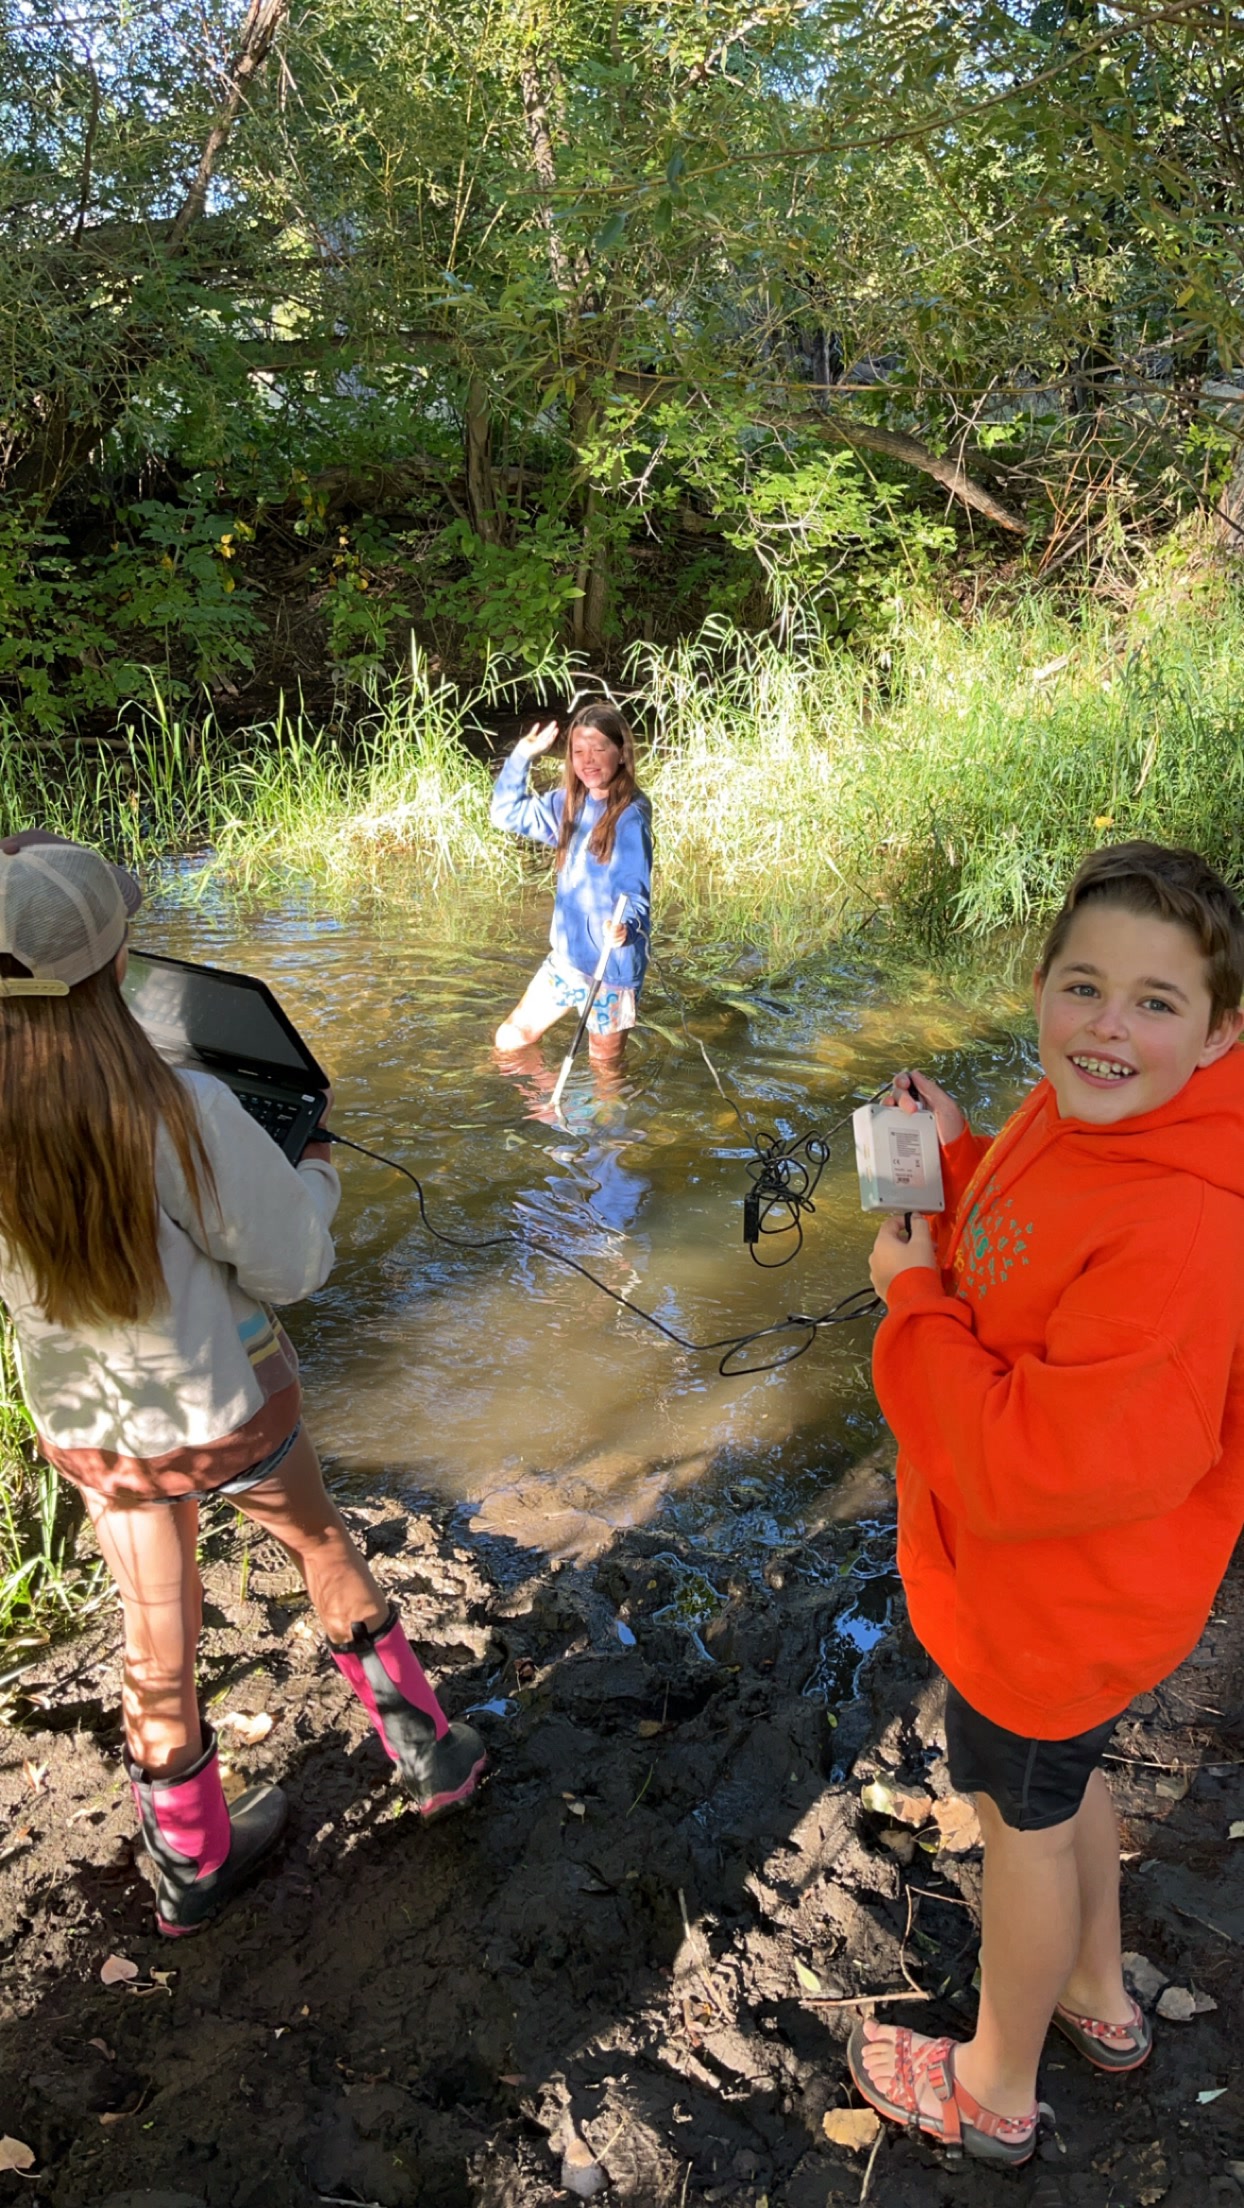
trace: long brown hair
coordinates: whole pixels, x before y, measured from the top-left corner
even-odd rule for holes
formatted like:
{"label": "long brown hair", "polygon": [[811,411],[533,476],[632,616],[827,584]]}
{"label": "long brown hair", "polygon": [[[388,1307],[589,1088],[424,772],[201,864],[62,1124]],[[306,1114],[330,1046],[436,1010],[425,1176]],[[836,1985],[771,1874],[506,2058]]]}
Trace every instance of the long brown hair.
{"label": "long brown hair", "polygon": [[[160,1124],[167,1128],[201,1222],[204,1190],[216,1196],[211,1166],[189,1095],[126,1007],[112,962],[62,996],[0,999],[0,1240],[32,1279],[35,1299],[50,1322],[63,1326],[144,1320],[167,1301],[167,1286],[159,1257],[155,1154]],[[29,971],[8,954],[0,956],[0,974],[23,976]]]}
{"label": "long brown hair", "polygon": [[588,850],[602,864],[612,858],[618,818],[637,793],[634,741],[631,729],[622,714],[606,700],[592,700],[576,709],[567,731],[563,786],[565,795],[556,855],[557,869],[562,867],[583,807],[587,789],[574,770],[572,751],[575,731],[589,729],[605,736],[620,751],[619,763],[606,792],[603,811],[589,838]]}

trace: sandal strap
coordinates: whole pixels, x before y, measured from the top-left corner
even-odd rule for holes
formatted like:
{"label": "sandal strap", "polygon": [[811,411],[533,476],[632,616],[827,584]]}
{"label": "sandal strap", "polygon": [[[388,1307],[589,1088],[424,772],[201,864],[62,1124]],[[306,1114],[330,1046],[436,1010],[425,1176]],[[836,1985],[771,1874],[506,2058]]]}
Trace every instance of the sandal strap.
{"label": "sandal strap", "polygon": [[1134,2046],[1141,2044],[1144,2032],[1143,2013],[1134,1999],[1131,2000],[1132,2016],[1128,2023],[1110,2022],[1074,2012],[1061,2003],[1057,2005],[1058,2013],[1085,2035],[1101,2042],[1119,2046],[1124,2042],[1129,2042]]}
{"label": "sandal strap", "polygon": [[947,2039],[933,2044],[929,2051],[930,2058],[927,2065],[928,2081],[941,2104],[941,2141],[953,2153],[962,2148],[962,2115],[968,2113],[967,2104],[969,2099],[956,2084],[952,2043]]}
{"label": "sandal strap", "polygon": [[1038,2120],[1039,2108],[1036,2102],[1025,2117],[1017,2119],[1006,2117],[984,2107],[953,2074],[953,2051],[949,2063],[951,2088],[957,2123],[959,2117],[973,2129],[986,2136],[999,2139],[1009,2144],[1020,2144],[1030,2135]]}
{"label": "sandal strap", "polygon": [[952,2044],[950,2039],[930,2040],[921,2036],[921,2045],[915,2046],[916,2036],[910,2027],[892,2026],[893,2073],[886,2090],[886,2096],[905,2115],[909,2128],[918,2131],[920,2127],[919,2087],[926,2074],[932,2076],[935,2063],[944,2063]]}
{"label": "sandal strap", "polygon": [[[983,2107],[955,2075],[956,2043],[948,2037],[929,2039],[921,2035],[919,2046],[911,2027],[891,2027],[894,2069],[884,2094],[914,2133],[929,2132],[953,2153],[963,2149],[963,2125],[1010,2145],[1022,2145],[1031,2134],[1040,2116],[1037,2103],[1025,2118],[1011,2119]],[[921,2113],[918,2099],[920,2083],[928,2081],[939,2103],[938,2130]]]}

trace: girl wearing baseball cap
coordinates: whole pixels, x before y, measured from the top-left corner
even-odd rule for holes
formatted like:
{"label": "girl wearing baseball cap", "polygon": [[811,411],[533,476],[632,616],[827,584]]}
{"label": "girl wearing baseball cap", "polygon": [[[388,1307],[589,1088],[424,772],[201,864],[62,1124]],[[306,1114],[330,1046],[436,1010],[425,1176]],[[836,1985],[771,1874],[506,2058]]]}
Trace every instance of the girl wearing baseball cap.
{"label": "girl wearing baseball cap", "polygon": [[285,1547],[299,1569],[340,1668],[360,1697],[421,1816],[430,1819],[469,1800],[486,1765],[483,1743],[469,1726],[449,1723],[401,1628],[324,1488],[316,1453],[302,1426],[296,1354],[267,1306],[307,1296],[325,1281],[335,1256],[329,1230],[341,1193],[327,1143],[311,1141],[296,1169],[218,1080],[165,1064],[121,997],[128,919],[142,901],[138,882],[95,852],[37,830],[0,840],[0,1294],[14,1321],[23,1393],[45,1457],[82,1490],[102,1554],[122,1596],[125,1638],[123,1705],[127,1766],[155,1879],[157,1926],[170,1935],[194,1931],[216,1914],[280,1836],[287,1808],[279,1787],[262,1785],[225,1804],[214,1736],[196,1706],[195,1659],[203,1614],[196,1554],[199,1498],[221,1493]]}

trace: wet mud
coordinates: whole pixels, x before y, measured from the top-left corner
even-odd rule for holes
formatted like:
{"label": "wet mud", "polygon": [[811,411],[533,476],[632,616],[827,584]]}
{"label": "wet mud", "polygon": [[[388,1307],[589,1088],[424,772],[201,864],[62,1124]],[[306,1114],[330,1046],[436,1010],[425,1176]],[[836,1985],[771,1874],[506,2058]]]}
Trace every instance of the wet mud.
{"label": "wet mud", "polygon": [[[887,2126],[875,2154],[830,2143],[823,2119],[852,2104],[843,2047],[868,1998],[892,2020],[963,2036],[973,2019],[979,1865],[970,1813],[948,1799],[938,1691],[894,1598],[884,1480],[870,1467],[851,1491],[864,1525],[809,1508],[800,1535],[749,1568],[664,1526],[621,1535],[589,1563],[554,1565],[508,1541],[469,1542],[450,1507],[350,1506],[350,1517],[455,1715],[475,1707],[495,1762],[485,1796],[469,1815],[423,1831],[390,1785],[383,1755],[325,1652],[279,1551],[245,1540],[223,1511],[208,1535],[202,1684],[237,1783],[279,1778],[291,1800],[288,1840],[253,1890],[193,1940],[156,1936],[120,1763],[116,1615],[9,1686],[0,1770],[0,2133],[32,2149],[30,2169],[0,2175],[0,2197],[70,2208],[291,2208],[323,2202],[393,2208],[529,2208],[594,2196],[656,2207],[829,2208],[1025,2202],[1033,2208],[1221,2208],[1244,2199],[1244,1841],[1228,1837],[1244,1816],[1244,1602],[1238,1569],[1190,1662],[1119,1727],[1110,1774],[1125,1824],[1125,1944],[1152,1965],[1147,2001],[1177,1988],[1189,2021],[1159,2021],[1153,2062],[1132,2078],[1101,2077],[1051,2038],[1040,2087],[1052,2110],[1036,2161],[1016,2175],[958,2168]],[[134,1975],[102,1983],[111,1956]]]}

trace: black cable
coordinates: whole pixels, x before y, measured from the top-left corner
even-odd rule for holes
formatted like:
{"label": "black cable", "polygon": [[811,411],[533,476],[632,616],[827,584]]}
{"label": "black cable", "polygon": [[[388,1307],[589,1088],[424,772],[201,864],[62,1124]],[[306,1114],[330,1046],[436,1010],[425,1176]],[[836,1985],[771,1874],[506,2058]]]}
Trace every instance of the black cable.
{"label": "black cable", "polygon": [[[813,1134],[783,1140],[774,1130],[750,1128],[735,1097],[725,1087],[702,1039],[690,1029],[685,996],[671,981],[663,966],[650,954],[650,964],[668,995],[676,1001],[684,1039],[697,1047],[720,1096],[733,1113],[752,1154],[745,1164],[751,1185],[744,1200],[744,1242],[754,1262],[763,1269],[777,1270],[796,1259],[804,1242],[803,1215],[815,1212],[814,1194],[830,1154],[830,1139],[850,1121],[848,1112],[822,1136]],[[793,1244],[783,1255],[767,1259],[759,1254],[761,1239],[794,1234]],[[876,1102],[891,1084],[887,1083],[865,1102]],[[776,1226],[769,1223],[775,1213],[786,1214]]]}
{"label": "black cable", "polygon": [[[704,1342],[693,1342],[613,1288],[580,1263],[549,1242],[518,1227],[484,1238],[453,1237],[434,1227],[428,1216],[422,1182],[412,1171],[399,1162],[321,1126],[315,1130],[315,1138],[346,1147],[405,1176],[414,1186],[422,1225],[432,1238],[453,1249],[480,1251],[515,1243],[528,1246],[581,1275],[603,1294],[685,1350],[696,1354],[723,1350],[717,1369],[722,1377],[744,1376],[778,1369],[794,1361],[810,1348],[819,1330],[872,1316],[883,1307],[869,1288],[852,1291],[819,1316],[791,1313],[786,1319],[741,1335]],[[755,1342],[793,1330],[806,1336],[784,1354],[762,1363],[739,1364],[734,1361]],[[818,1137],[802,1138],[804,1143],[818,1141]],[[806,1196],[798,1200],[810,1209]]]}

